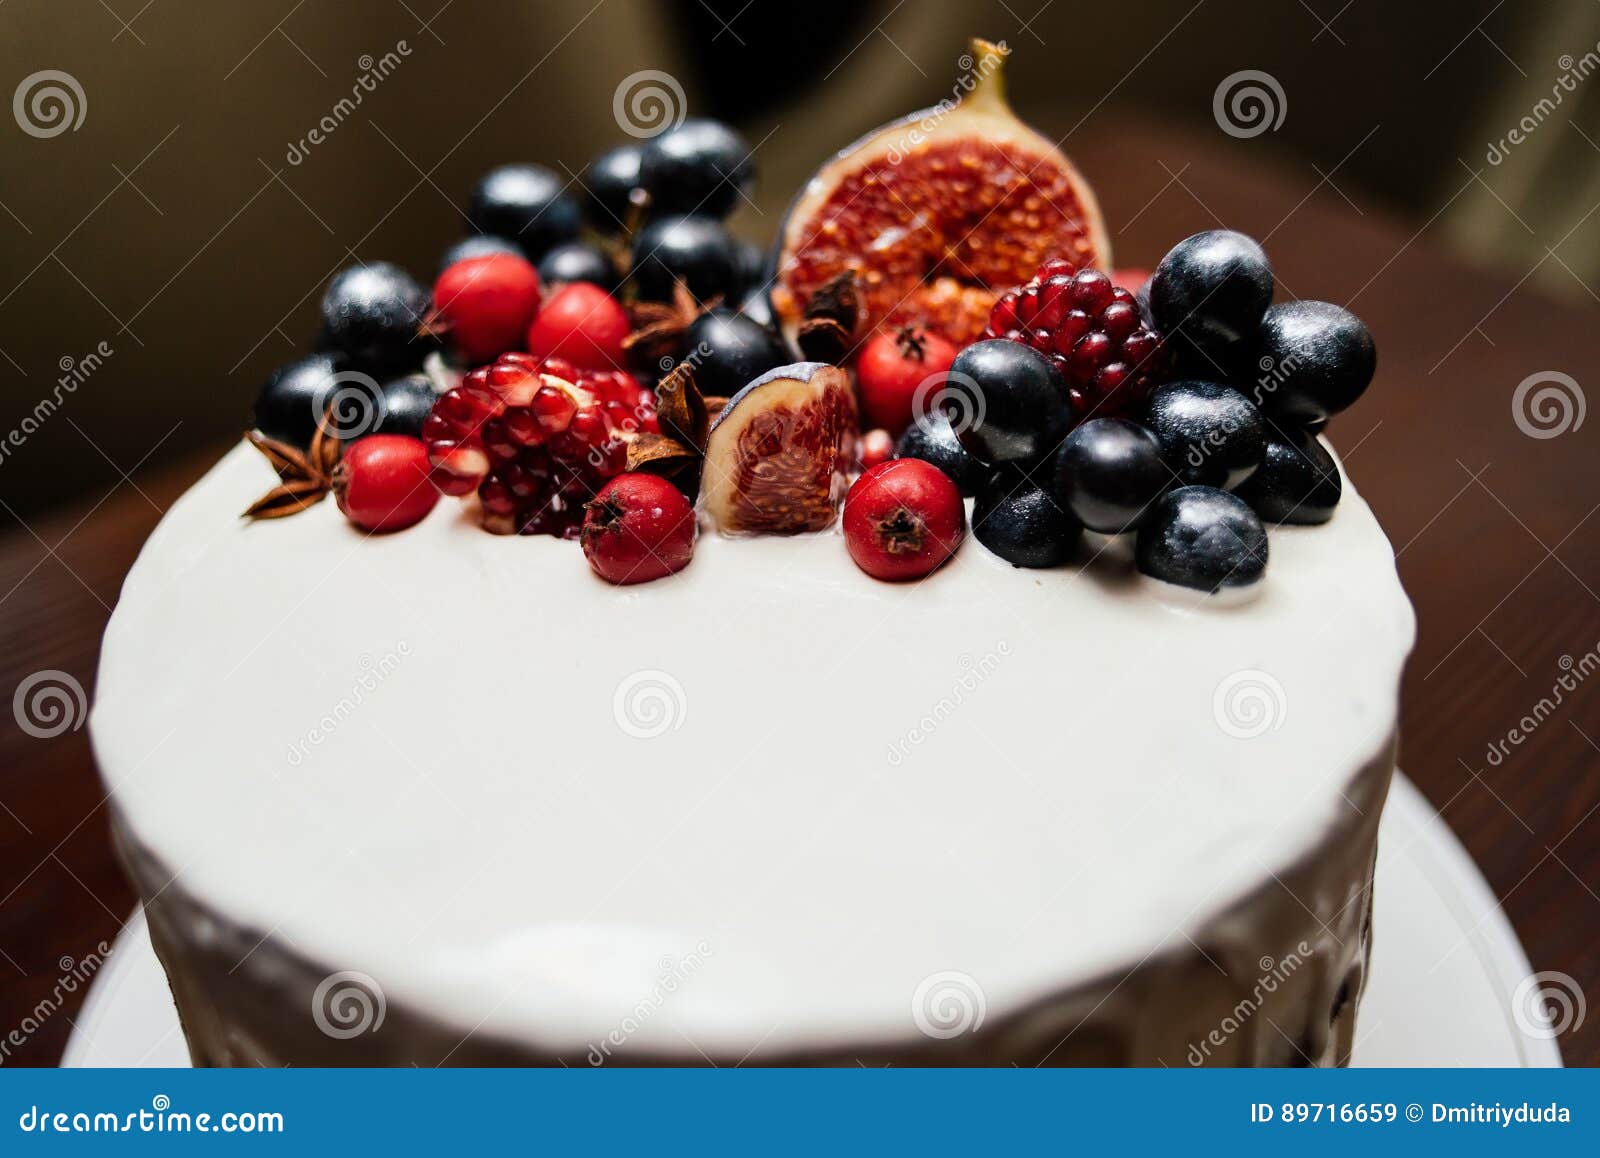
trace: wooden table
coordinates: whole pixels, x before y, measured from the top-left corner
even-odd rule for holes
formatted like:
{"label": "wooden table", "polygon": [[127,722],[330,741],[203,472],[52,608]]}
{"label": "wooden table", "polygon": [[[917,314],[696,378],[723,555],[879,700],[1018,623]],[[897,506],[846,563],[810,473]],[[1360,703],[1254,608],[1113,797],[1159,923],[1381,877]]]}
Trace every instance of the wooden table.
{"label": "wooden table", "polygon": [[[1369,321],[1381,351],[1378,380],[1359,405],[1333,423],[1331,435],[1396,546],[1402,577],[1418,611],[1421,637],[1405,678],[1402,763],[1474,855],[1524,940],[1535,968],[1565,973],[1584,989],[1590,1017],[1558,1040],[1569,1063],[1600,1065],[1600,677],[1578,690],[1495,765],[1486,756],[1552,689],[1565,667],[1600,645],[1600,418],[1555,437],[1533,438],[1513,418],[1513,394],[1532,374],[1561,371],[1583,388],[1600,388],[1600,329],[1591,291],[1573,282],[1578,305],[1559,305],[1535,290],[1525,270],[1481,271],[1443,254],[1431,228],[1397,222],[1309,165],[1269,168],[1247,142],[1231,142],[1216,132],[1180,134],[1145,129],[1092,137],[1087,129],[1068,144],[1098,184],[1122,264],[1150,265],[1178,237],[1226,223],[1264,239],[1287,293],[1347,303]],[[106,845],[105,809],[84,730],[43,741],[18,732],[7,721],[0,751],[0,1036],[52,1000],[58,979],[112,938],[134,903]],[[204,468],[199,459],[166,466],[94,505],[81,504],[0,540],[0,691],[43,669],[61,669],[91,688],[101,632],[123,576],[163,508]],[[4,1062],[50,1064],[58,1058],[83,995],[81,987],[15,1046],[0,1038]]]}

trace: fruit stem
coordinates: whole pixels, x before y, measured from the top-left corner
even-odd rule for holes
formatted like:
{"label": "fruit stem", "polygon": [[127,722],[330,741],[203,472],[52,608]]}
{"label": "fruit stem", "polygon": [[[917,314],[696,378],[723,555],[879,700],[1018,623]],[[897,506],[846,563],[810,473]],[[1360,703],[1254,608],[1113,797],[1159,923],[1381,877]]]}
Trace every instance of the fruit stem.
{"label": "fruit stem", "polygon": [[975,36],[969,42],[969,55],[971,62],[966,69],[976,75],[971,87],[962,102],[980,109],[1008,110],[1003,73],[1003,62],[1011,50],[1002,42],[992,42]]}

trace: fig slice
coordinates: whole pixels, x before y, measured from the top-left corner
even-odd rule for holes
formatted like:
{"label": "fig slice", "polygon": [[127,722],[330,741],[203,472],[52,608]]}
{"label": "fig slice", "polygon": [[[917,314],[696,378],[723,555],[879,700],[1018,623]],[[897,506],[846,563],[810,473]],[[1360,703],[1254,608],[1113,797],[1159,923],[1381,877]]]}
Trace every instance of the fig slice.
{"label": "fig slice", "polygon": [[1055,144],[1019,120],[1005,102],[1002,69],[1006,46],[975,39],[961,62],[960,96],[876,129],[838,153],[815,173],[786,212],[773,259],[771,305],[790,342],[794,341],[811,297],[848,269],[856,273],[864,308],[863,335],[882,325],[919,325],[962,345],[981,334],[998,294],[1029,279],[1044,260],[1058,256],[1080,267],[1111,268],[1109,236],[1092,189]]}
{"label": "fig slice", "polygon": [[781,366],[758,377],[729,399],[716,417],[707,436],[700,495],[701,507],[721,532],[732,535],[787,534],[824,530],[834,522],[847,487],[847,473],[853,461],[857,422],[855,396],[847,371],[816,361]]}

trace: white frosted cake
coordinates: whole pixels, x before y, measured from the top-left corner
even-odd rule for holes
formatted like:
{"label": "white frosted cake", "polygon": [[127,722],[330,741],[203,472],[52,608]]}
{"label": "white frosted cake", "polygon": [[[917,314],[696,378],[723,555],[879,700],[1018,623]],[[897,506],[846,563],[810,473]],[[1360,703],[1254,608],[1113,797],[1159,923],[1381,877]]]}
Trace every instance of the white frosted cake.
{"label": "white frosted cake", "polygon": [[[171,510],[132,571],[106,637],[92,730],[122,839],[197,1060],[210,1063],[736,1062],[834,1061],[1084,1063],[1330,1063],[1347,1057],[1365,967],[1376,827],[1392,770],[1398,680],[1414,629],[1389,546],[1364,502],[1349,490],[1329,525],[1272,531],[1272,570],[1247,598],[1213,602],[1137,574],[1114,545],[1085,569],[1021,572],[972,545],[912,589],[862,581],[833,531],[798,538],[704,539],[691,569],[647,586],[611,588],[573,564],[570,542],[484,535],[467,517],[441,510],[405,535],[363,538],[329,504],[275,524],[241,525],[236,514],[271,478],[262,460],[240,447]],[[361,1012],[354,990],[369,991],[384,1020]]]}

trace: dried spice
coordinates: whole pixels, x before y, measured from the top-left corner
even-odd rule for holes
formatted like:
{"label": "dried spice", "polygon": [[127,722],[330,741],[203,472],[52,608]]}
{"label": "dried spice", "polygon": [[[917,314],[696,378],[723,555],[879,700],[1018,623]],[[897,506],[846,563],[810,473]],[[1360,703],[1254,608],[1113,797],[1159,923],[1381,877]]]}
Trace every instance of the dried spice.
{"label": "dried spice", "polygon": [[341,446],[339,439],[331,433],[333,420],[331,410],[322,418],[308,450],[304,451],[294,445],[269,438],[256,429],[246,433],[246,440],[266,457],[280,479],[279,484],[249,506],[241,517],[253,519],[274,519],[296,514],[317,504],[334,487],[334,473],[339,463]]}
{"label": "dried spice", "polygon": [[845,270],[832,279],[815,293],[808,304],[797,334],[797,343],[801,352],[808,360],[839,364],[846,360],[854,345],[861,323],[862,305],[854,270]]}

